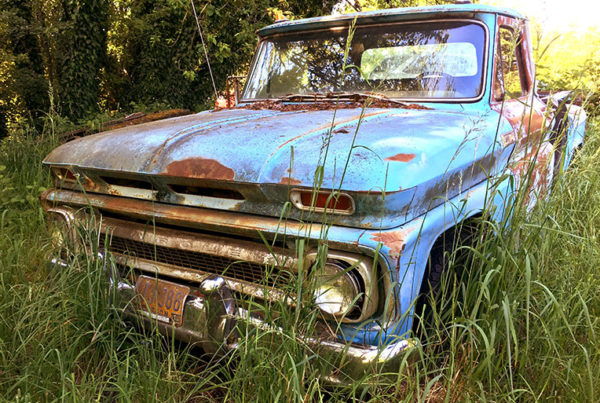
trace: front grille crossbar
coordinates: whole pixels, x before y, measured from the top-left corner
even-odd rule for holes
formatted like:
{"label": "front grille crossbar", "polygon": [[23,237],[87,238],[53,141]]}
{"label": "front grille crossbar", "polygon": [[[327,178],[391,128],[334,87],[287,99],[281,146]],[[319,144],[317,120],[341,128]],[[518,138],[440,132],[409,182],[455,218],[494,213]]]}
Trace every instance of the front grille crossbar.
{"label": "front grille crossbar", "polygon": [[162,246],[114,236],[109,237],[110,242],[106,244],[106,234],[101,234],[99,239],[102,250],[105,245],[110,245],[109,250],[114,253],[158,262],[207,273],[219,275],[224,277],[256,284],[265,284],[271,287],[280,287],[293,281],[291,272],[274,267],[268,269],[267,266],[251,262],[241,261],[230,258],[192,251],[180,250]]}
{"label": "front grille crossbar", "polygon": [[296,269],[296,259],[283,250],[270,252],[264,246],[245,241],[191,233],[164,228],[155,227],[149,230],[145,225],[112,218],[104,217],[99,242],[100,250],[111,252],[125,258],[131,257],[131,265],[137,259],[159,263],[184,270],[217,275],[234,280],[249,283],[256,286],[264,285],[275,288],[284,288],[294,283]]}

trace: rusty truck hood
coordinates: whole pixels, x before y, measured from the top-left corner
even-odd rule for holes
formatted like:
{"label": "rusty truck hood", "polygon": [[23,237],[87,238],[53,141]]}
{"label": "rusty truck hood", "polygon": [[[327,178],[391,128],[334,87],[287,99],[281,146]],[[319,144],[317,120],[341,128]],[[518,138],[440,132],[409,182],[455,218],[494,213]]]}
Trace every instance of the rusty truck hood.
{"label": "rusty truck hood", "polygon": [[[114,130],[74,140],[55,149],[44,159],[46,164],[164,177],[191,178],[198,181],[259,185],[263,189],[298,187],[313,187],[316,168],[323,165],[323,188],[339,188],[352,193],[406,193],[399,198],[429,198],[452,194],[454,186],[464,190],[484,179],[484,171],[489,172],[494,136],[488,134],[495,131],[498,122],[496,113],[464,112],[453,110],[362,109],[280,111],[239,109],[206,112]],[[374,213],[363,210],[368,216]],[[246,210],[238,205],[237,210]]]}
{"label": "rusty truck hood", "polygon": [[[52,151],[45,160],[45,164],[57,164],[104,170],[253,183],[281,183],[312,187],[316,166],[320,164],[325,166],[323,188],[338,188],[343,178],[342,189],[350,191],[367,191],[377,189],[385,189],[390,192],[411,188],[447,170],[452,160],[464,159],[464,155],[455,155],[460,144],[465,142],[462,154],[468,154],[468,160],[472,160],[491,144],[480,144],[471,115],[428,110],[366,109],[362,118],[360,109],[344,110],[279,112],[267,110],[227,110],[203,113],[109,131],[71,141]],[[355,131],[360,120],[360,128],[355,138]],[[330,131],[335,112],[335,123]]]}

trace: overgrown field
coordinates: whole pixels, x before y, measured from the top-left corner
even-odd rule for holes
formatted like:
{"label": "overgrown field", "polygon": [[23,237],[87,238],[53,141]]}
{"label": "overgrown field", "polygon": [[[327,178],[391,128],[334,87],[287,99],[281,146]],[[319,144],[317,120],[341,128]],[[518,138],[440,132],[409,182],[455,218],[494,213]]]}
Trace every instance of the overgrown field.
{"label": "overgrown field", "polygon": [[316,373],[320,365],[314,355],[306,353],[293,336],[297,330],[311,324],[314,314],[289,321],[281,341],[269,347],[259,343],[266,333],[250,334],[235,354],[210,361],[198,351],[124,325],[118,313],[110,309],[107,281],[98,261],[79,259],[67,268],[52,268],[46,264],[52,250],[38,198],[40,192],[51,184],[50,175],[40,165],[41,158],[57,143],[51,127],[40,136],[16,132],[0,146],[0,398],[22,401],[114,401],[225,401],[402,400],[561,400],[596,401],[600,396],[600,127],[593,121],[587,129],[587,143],[573,166],[560,181],[550,199],[528,216],[517,216],[509,228],[498,227],[474,247],[473,259],[458,276],[450,278],[452,286],[442,315],[434,315],[438,325],[427,331],[415,361],[385,379],[376,374],[345,388],[326,388]]}

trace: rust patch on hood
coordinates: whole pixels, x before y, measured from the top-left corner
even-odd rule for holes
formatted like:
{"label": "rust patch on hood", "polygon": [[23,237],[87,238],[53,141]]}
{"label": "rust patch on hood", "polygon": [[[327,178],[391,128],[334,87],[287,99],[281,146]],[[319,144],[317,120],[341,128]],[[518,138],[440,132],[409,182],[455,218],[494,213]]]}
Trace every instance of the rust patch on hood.
{"label": "rust patch on hood", "polygon": [[299,185],[303,182],[302,181],[291,177],[283,177],[280,182],[280,184],[291,185]]}
{"label": "rust patch on hood", "polygon": [[393,156],[384,159],[386,160],[385,161],[407,162],[409,162],[413,160],[416,156],[415,154],[408,154],[400,153]]}
{"label": "rust patch on hood", "polygon": [[235,176],[235,172],[230,168],[223,165],[219,162],[213,159],[193,158],[172,162],[167,167],[165,174],[171,176],[195,178],[227,180],[233,180]]}

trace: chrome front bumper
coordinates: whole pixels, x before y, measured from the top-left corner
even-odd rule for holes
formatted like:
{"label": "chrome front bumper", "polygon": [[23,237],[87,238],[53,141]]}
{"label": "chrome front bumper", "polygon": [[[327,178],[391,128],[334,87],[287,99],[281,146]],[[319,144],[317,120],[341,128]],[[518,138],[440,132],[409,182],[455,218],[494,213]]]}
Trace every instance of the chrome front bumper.
{"label": "chrome front bumper", "polygon": [[[238,327],[246,326],[271,332],[284,332],[280,328],[270,325],[258,317],[251,315],[248,310],[238,306],[222,277],[214,276],[201,282],[197,289],[203,297],[188,295],[184,307],[182,325],[177,326],[143,315],[137,310],[134,302],[135,294],[134,286],[122,281],[115,281],[111,283],[116,295],[116,306],[123,311],[125,315],[140,321],[144,327],[156,328],[163,334],[200,347],[209,353],[220,353],[238,348],[240,342]],[[342,341],[319,340],[313,337],[304,337],[298,339],[312,356],[315,352],[333,365],[331,373],[323,374],[326,379],[334,383],[349,383],[370,374],[396,374],[405,361],[411,359],[417,349],[417,341],[412,339],[404,339],[380,347],[367,345],[348,344]]]}

